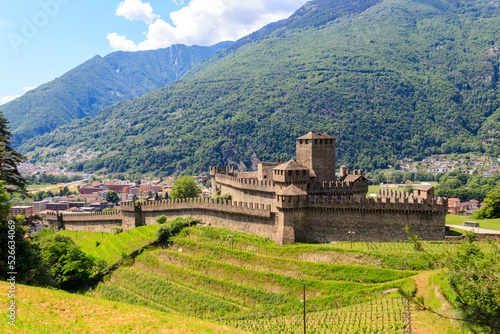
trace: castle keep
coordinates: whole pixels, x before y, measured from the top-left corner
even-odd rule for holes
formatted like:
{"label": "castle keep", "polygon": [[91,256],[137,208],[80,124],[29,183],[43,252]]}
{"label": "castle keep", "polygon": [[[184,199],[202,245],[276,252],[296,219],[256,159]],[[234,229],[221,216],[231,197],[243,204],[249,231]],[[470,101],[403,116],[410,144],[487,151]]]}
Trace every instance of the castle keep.
{"label": "castle keep", "polygon": [[121,202],[121,213],[89,216],[85,218],[84,214],[48,214],[48,221],[60,227],[79,230],[106,231],[119,220],[125,230],[156,223],[155,218],[162,214],[172,219],[178,217],[191,217],[211,225],[268,237],[280,245],[298,242],[326,242],[346,240],[365,241],[391,241],[408,239],[403,227],[408,226],[423,240],[443,240],[445,235],[445,221],[448,200],[434,197],[433,188],[429,186],[417,186],[412,194],[387,190],[379,192],[376,199],[367,197],[368,183],[361,170],[351,170],[341,165],[339,176],[336,175],[336,138],[321,132],[311,132],[296,139],[296,160],[259,163],[257,171],[236,173],[232,167],[210,167],[213,195],[231,194],[231,201],[202,198],[179,200],[156,201],[140,204]]}

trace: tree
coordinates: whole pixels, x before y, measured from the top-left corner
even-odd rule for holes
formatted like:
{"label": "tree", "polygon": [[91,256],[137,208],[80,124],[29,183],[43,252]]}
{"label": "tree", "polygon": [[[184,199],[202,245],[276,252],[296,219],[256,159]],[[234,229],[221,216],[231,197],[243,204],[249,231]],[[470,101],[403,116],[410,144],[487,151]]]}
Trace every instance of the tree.
{"label": "tree", "polygon": [[479,210],[475,213],[475,217],[479,219],[492,218],[500,218],[500,186],[498,186],[489,192],[484,200],[485,204],[483,208]]}
{"label": "tree", "polygon": [[115,204],[117,204],[119,201],[119,197],[115,191],[111,190],[107,192],[105,198],[107,202],[111,202]]}
{"label": "tree", "polygon": [[492,251],[484,252],[474,242],[478,236],[471,232],[467,232],[468,243],[461,245],[458,250],[442,259],[436,257],[427,251],[421,241],[406,227],[407,232],[416,249],[425,253],[434,264],[444,269],[444,276],[451,289],[441,289],[440,293],[455,312],[457,316],[449,316],[428,306],[426,300],[422,297],[415,297],[413,293],[406,292],[400,289],[401,294],[421,310],[431,312],[441,317],[461,321],[474,333],[500,333],[500,275],[500,249],[498,245],[492,244]]}
{"label": "tree", "polygon": [[4,181],[0,181],[0,280],[7,280],[7,272],[14,271],[8,262],[9,250],[8,246],[15,245],[15,269],[18,273],[16,278],[16,282],[24,284],[43,286],[52,286],[53,282],[50,276],[48,266],[44,263],[42,255],[38,247],[32,243],[30,239],[24,237],[27,233],[27,229],[21,225],[7,219],[11,204],[8,202],[9,198],[5,188],[3,187]]}
{"label": "tree", "polygon": [[183,176],[175,181],[170,194],[172,199],[179,199],[197,197],[200,192],[201,192],[200,188],[196,184],[194,178],[187,176]]}
{"label": "tree", "polygon": [[27,192],[27,182],[21,175],[18,169],[17,165],[26,160],[26,158],[11,148],[12,140],[11,142],[12,133],[8,130],[11,128],[7,126],[8,120],[2,116],[4,115],[0,110],[0,180],[5,181],[7,186],[8,185],[14,186],[15,189],[6,188],[10,192],[19,191],[25,193]]}

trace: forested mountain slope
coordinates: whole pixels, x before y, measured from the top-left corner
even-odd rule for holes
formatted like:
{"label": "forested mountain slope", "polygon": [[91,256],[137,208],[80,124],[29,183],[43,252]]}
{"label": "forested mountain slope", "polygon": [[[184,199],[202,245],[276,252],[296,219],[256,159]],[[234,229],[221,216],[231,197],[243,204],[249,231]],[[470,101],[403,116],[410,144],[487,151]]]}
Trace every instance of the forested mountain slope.
{"label": "forested mountain slope", "polygon": [[176,45],[168,48],[151,51],[129,52],[114,52],[104,57],[96,56],[60,77],[33,90],[28,92],[21,97],[1,107],[2,111],[9,120],[13,131],[16,135],[15,141],[17,145],[28,139],[52,130],[61,125],[73,120],[98,114],[102,109],[122,100],[139,96],[177,80],[193,66],[230,43],[224,42],[211,47]]}
{"label": "forested mountain slope", "polygon": [[116,104],[95,117],[74,122],[29,142],[22,147],[24,153],[31,152],[33,158],[42,159],[56,155],[72,146],[89,147],[105,152],[100,157],[75,165],[77,170],[120,172],[130,171],[164,173],[206,171],[209,165],[233,164],[242,169],[255,167],[258,160],[288,159],[295,154],[295,138],[311,130],[325,131],[337,137],[339,162],[350,166],[371,169],[385,166],[402,157],[421,158],[434,153],[485,151],[491,154],[500,154],[496,137],[500,130],[500,99],[498,94],[500,31],[500,2],[488,0],[316,0],[308,3],[287,20],[267,27],[253,38],[235,43],[194,67],[183,79],[135,99]]}

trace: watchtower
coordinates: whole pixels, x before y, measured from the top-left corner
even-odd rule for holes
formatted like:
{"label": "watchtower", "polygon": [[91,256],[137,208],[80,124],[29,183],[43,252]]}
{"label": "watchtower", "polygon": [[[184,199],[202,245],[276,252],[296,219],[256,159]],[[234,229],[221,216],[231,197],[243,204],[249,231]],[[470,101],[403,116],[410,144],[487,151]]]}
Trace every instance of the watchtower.
{"label": "watchtower", "polygon": [[335,181],[336,179],[335,171],[336,161],[336,138],[329,135],[323,132],[309,132],[309,133],[296,139],[296,149],[297,163],[309,168],[314,172],[315,176],[314,181],[318,182],[327,181]]}

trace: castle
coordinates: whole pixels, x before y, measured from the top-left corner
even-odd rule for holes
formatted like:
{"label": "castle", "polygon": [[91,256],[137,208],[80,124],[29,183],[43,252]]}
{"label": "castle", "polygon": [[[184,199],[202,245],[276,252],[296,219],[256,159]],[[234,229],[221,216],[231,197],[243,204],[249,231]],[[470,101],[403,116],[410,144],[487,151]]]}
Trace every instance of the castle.
{"label": "castle", "polygon": [[447,212],[447,199],[434,197],[432,186],[416,186],[413,193],[389,191],[379,191],[376,198],[367,198],[368,182],[361,170],[351,170],[341,165],[339,176],[336,175],[336,138],[322,132],[311,132],[296,139],[296,159],[284,163],[280,160],[275,163],[262,162],[258,164],[258,170],[253,172],[235,172],[233,167],[210,167],[213,196],[231,194],[231,201],[200,198],[177,200],[156,201],[140,204],[129,202],[121,202],[121,212],[110,214],[47,214],[47,220],[58,227],[77,230],[108,231],[117,221],[121,221],[124,231],[142,225],[156,224],[155,218],[164,214],[167,218],[192,217],[210,225],[265,236],[279,244],[288,244],[296,242],[328,242],[345,240],[368,241],[383,241],[406,240],[405,225],[423,240],[442,240],[445,236],[445,219]]}

